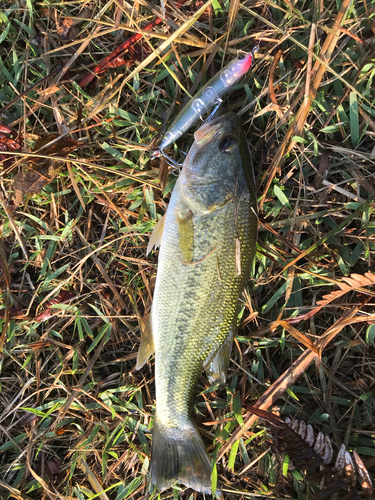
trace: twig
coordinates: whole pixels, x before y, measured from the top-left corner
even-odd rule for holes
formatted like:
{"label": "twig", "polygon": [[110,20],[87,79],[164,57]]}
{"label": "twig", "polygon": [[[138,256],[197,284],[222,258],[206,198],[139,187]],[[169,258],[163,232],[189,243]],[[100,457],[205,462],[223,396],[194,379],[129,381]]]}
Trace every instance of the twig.
{"label": "twig", "polygon": [[312,23],[311,27],[309,44],[308,49],[308,57],[306,74],[305,91],[305,97],[307,100],[310,93],[310,88],[311,76],[313,57],[313,50],[315,42],[316,30],[316,23]]}
{"label": "twig", "polygon": [[359,202],[361,203],[365,203],[367,201],[361,197],[346,190],[326,180],[321,181],[325,187],[326,186],[340,193],[349,198]]}
{"label": "twig", "polygon": [[101,500],[109,500],[108,496],[106,494],[103,487],[99,482],[97,478],[93,472],[90,468],[87,463],[83,457],[80,457],[77,462],[78,465],[83,472],[94,490],[96,495],[94,496],[98,496]]}
{"label": "twig", "polygon": [[31,497],[25,495],[18,490],[19,489],[14,488],[6,483],[2,481],[0,481],[0,487],[5,489],[8,490],[11,497],[15,498],[18,500],[31,500]]}
{"label": "twig", "polygon": [[56,69],[40,80],[31,86],[26,90],[18,95],[4,106],[4,107],[0,108],[0,113],[4,112],[6,110],[10,107],[21,98],[25,96],[31,91],[35,89],[35,88],[43,83],[56,73],[57,73],[58,70]]}

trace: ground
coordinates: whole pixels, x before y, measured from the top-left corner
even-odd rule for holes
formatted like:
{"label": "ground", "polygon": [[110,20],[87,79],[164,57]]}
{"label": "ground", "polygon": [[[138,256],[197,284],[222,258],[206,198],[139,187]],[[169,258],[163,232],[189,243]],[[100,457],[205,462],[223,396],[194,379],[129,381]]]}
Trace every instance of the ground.
{"label": "ground", "polygon": [[[162,158],[150,159],[150,150],[189,97],[240,52],[258,48],[250,71],[227,95],[221,107],[239,113],[252,151],[259,203],[259,237],[252,277],[241,299],[238,335],[228,374],[228,386],[214,390],[202,374],[195,402],[196,421],[210,454],[217,457],[217,473],[227,499],[239,499],[255,495],[273,498],[312,498],[319,489],[319,480],[307,481],[272,443],[270,422],[252,417],[248,407],[255,404],[308,422],[329,435],[335,452],[344,443],[358,454],[374,479],[375,471],[374,387],[375,355],[374,193],[375,127],[374,92],[374,2],[234,1],[214,0],[209,7],[199,0],[191,2],[103,1],[2,1],[0,15],[0,116],[1,228],[0,251],[1,322],[0,397],[0,498],[139,499],[150,493],[148,483],[152,419],[155,404],[153,359],[138,373],[134,369],[141,330],[151,306],[158,252],[145,256],[149,235],[165,211],[177,174]],[[193,142],[192,129],[167,151],[179,163]],[[97,70],[98,64],[131,37],[131,41]],[[179,495],[176,489],[162,493],[162,498]],[[344,491],[337,498],[355,498]]]}

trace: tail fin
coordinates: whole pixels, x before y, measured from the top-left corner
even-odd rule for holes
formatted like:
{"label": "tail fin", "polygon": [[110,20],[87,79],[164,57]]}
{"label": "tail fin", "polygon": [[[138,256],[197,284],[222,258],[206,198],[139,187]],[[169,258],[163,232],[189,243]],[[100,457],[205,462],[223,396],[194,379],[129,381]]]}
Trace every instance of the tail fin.
{"label": "tail fin", "polygon": [[154,421],[153,434],[151,468],[151,481],[160,491],[164,490],[178,482],[199,492],[211,494],[211,461],[207,453],[203,442],[197,430],[193,424],[186,428],[170,428],[158,422],[156,417]]}

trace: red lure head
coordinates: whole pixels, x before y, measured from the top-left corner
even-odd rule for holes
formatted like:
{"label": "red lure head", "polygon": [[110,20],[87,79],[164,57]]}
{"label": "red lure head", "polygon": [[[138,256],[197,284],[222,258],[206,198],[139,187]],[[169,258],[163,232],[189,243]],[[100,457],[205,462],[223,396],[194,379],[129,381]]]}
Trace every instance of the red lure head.
{"label": "red lure head", "polygon": [[228,88],[239,81],[247,72],[251,66],[253,58],[253,53],[251,52],[247,54],[240,54],[237,58],[232,61],[224,68],[220,74],[220,78],[224,84],[225,88]]}
{"label": "red lure head", "polygon": [[241,74],[242,75],[247,74],[246,73],[250,68],[252,64],[253,58],[253,53],[251,52],[247,54],[240,54],[235,61],[235,64]]}

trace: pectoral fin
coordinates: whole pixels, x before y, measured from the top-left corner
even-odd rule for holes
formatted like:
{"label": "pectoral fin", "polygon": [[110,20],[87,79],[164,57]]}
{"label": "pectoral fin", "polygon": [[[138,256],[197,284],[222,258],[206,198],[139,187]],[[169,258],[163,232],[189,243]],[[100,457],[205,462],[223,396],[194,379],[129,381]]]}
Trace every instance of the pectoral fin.
{"label": "pectoral fin", "polygon": [[181,260],[185,263],[192,263],[193,259],[194,245],[194,228],[193,215],[190,209],[186,212],[177,214],[177,221],[179,228],[179,247],[181,255]]}
{"label": "pectoral fin", "polygon": [[159,221],[157,223],[154,228],[152,233],[151,234],[147,248],[146,255],[148,255],[153,249],[157,249],[160,246],[165,224],[165,215],[163,215]]}
{"label": "pectoral fin", "polygon": [[151,314],[145,321],[145,327],[142,333],[140,345],[137,357],[136,370],[141,369],[155,351],[155,347],[153,337],[151,323]]}
{"label": "pectoral fin", "polygon": [[226,379],[234,338],[234,334],[236,327],[235,325],[230,328],[228,335],[226,339],[221,347],[214,357],[215,358],[208,359],[204,367],[206,374],[208,380],[211,385],[218,384],[223,385],[226,383]]}

